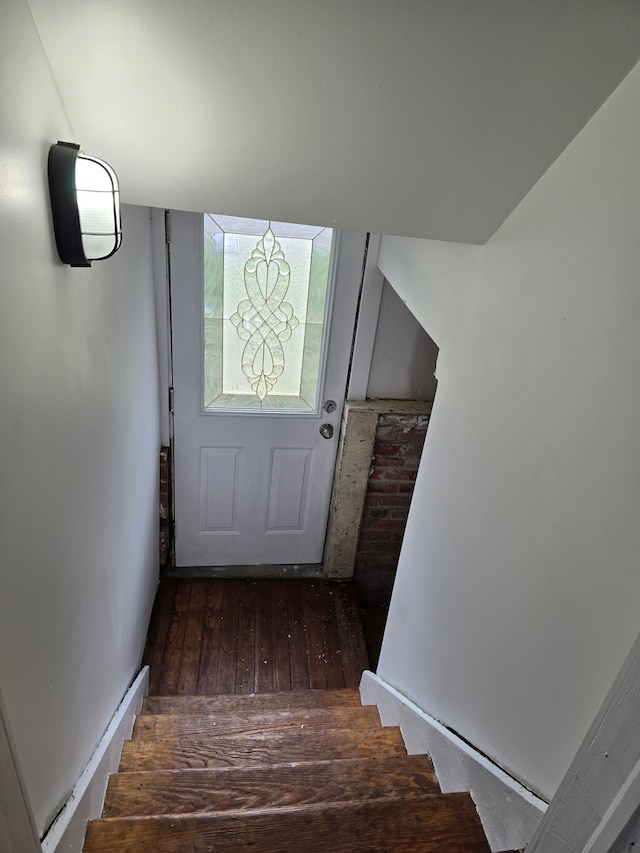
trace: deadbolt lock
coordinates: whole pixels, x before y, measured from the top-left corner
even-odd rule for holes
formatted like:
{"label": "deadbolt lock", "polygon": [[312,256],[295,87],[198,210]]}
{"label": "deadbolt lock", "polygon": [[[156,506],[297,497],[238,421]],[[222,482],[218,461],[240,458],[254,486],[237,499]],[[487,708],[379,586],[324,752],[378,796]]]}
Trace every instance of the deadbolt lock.
{"label": "deadbolt lock", "polygon": [[335,401],[331,400],[327,400],[324,405],[323,407],[324,411],[328,413],[329,414],[335,411],[336,409],[336,405]]}

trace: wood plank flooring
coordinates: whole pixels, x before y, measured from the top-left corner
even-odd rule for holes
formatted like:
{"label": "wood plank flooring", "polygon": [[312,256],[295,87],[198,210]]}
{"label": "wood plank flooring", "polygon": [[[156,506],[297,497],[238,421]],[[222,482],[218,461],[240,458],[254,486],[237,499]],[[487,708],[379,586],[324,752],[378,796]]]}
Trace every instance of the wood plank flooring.
{"label": "wood plank flooring", "polygon": [[169,579],[164,577],[160,583],[151,619],[143,663],[150,665],[150,695],[226,694],[267,693],[307,689],[337,689],[358,687],[363,670],[369,667],[355,591],[351,585],[329,584],[316,580]]}

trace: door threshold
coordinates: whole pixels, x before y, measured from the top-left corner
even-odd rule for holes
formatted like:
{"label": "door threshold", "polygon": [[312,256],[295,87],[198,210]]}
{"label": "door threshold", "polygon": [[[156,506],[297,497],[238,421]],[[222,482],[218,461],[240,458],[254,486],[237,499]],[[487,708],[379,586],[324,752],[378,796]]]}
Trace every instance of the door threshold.
{"label": "door threshold", "polygon": [[161,571],[162,577],[171,578],[223,578],[246,579],[278,578],[301,579],[324,579],[325,575],[323,564],[269,564],[265,565],[211,566],[176,567],[167,567]]}

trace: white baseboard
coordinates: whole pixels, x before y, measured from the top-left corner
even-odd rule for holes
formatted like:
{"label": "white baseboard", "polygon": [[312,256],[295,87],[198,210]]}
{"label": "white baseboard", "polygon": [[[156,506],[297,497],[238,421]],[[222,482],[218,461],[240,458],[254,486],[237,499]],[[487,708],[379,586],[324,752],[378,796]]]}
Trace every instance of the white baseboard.
{"label": "white baseboard", "polygon": [[90,760],[78,780],[67,802],[42,841],[42,853],[81,853],[88,821],[100,817],[109,774],[117,771],[124,741],[130,737],[136,715],[140,711],[143,698],[148,693],[149,677],[149,667],[144,667],[127,692]]}
{"label": "white baseboard", "polygon": [[360,686],[362,704],[377,705],[383,725],[399,725],[409,754],[430,753],[441,789],[444,793],[469,791],[474,801],[492,851],[522,849],[531,838],[547,807],[547,803],[533,794],[486,757],[427,714],[375,674],[365,670]]}

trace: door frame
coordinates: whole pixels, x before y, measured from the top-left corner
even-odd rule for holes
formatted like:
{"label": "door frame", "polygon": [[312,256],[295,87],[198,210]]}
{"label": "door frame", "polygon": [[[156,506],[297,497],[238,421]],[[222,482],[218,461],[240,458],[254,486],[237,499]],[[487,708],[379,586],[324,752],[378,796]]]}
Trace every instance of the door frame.
{"label": "door frame", "polygon": [[381,235],[369,233],[367,243],[365,264],[361,288],[360,301],[357,312],[351,364],[347,384],[346,400],[354,402],[366,400],[371,365],[380,311],[384,283],[385,279],[377,264]]}

